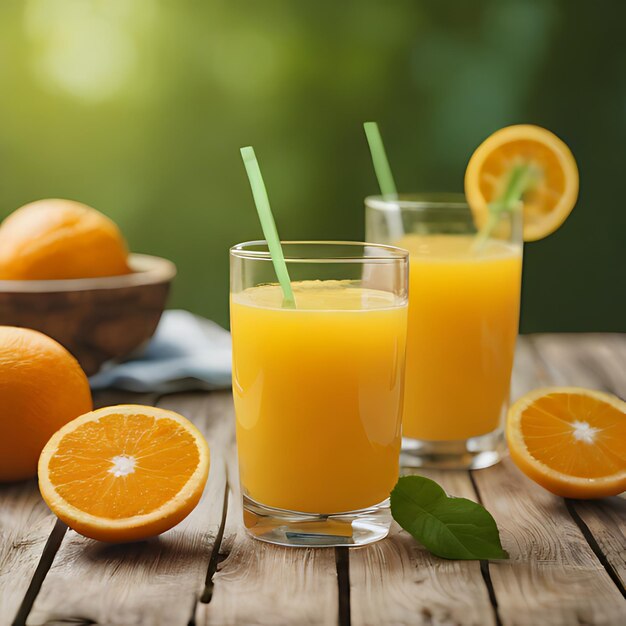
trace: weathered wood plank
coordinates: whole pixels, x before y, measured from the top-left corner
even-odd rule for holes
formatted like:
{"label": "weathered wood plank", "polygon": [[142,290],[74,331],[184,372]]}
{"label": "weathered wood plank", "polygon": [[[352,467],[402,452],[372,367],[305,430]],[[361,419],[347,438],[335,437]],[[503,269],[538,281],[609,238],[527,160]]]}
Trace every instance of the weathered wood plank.
{"label": "weathered wood plank", "polygon": [[568,505],[579,518],[583,525],[582,529],[591,534],[590,543],[594,551],[616,583],[623,591],[626,586],[626,499],[614,497],[596,501],[568,501]]}
{"label": "weathered wood plank", "polygon": [[539,358],[545,365],[544,384],[582,386],[611,392],[623,398],[626,398],[626,335],[610,334],[561,335],[553,334],[535,335],[530,338]]}
{"label": "weathered wood plank", "polygon": [[[541,383],[546,384],[557,384],[581,386],[607,391],[626,398],[626,335],[591,335],[538,335],[531,338],[536,358],[540,364],[548,364],[541,371]],[[626,500],[619,498],[606,498],[600,501],[569,501],[568,505],[572,511],[583,531],[590,533],[590,544],[622,591],[626,586]]]}
{"label": "weathered wood plank", "polygon": [[[206,395],[186,394],[164,400],[163,405],[198,419],[206,430],[212,453],[211,482],[200,506],[185,522],[159,539],[123,547],[108,546],[68,533],[36,602],[28,624],[57,623],[80,620],[112,624],[184,624],[191,618],[197,595],[202,591],[212,546],[221,516],[225,482],[224,457],[227,452],[230,477],[237,482],[233,441],[231,395],[227,393]],[[512,562],[491,562],[489,568],[503,626],[511,624],[609,624],[626,622],[626,609],[618,590],[561,500],[537,487],[506,460],[500,466],[473,473],[485,506],[495,515]],[[197,624],[336,624],[338,620],[337,568],[333,549],[300,550],[270,546],[248,538],[242,527],[239,494],[230,494],[230,507],[222,549],[226,557],[214,575],[212,602],[196,606]],[[494,614],[478,564],[443,561],[432,557],[396,527],[388,541],[349,552],[352,624],[494,623]],[[611,390],[624,396],[626,353],[625,335],[520,338],[512,387],[513,398],[540,385],[573,384]],[[53,522],[33,484],[0,487],[0,624],[9,623],[24,593]],[[624,500],[612,499],[601,502],[571,502],[611,567],[624,582]],[[453,494],[478,499],[466,473],[429,474]],[[23,521],[14,526],[15,514],[4,512],[17,509]],[[50,524],[38,529],[40,513]],[[5,613],[5,602],[13,602],[13,610]],[[221,483],[222,492],[213,485],[216,480]]]}
{"label": "weathered wood plank", "polygon": [[28,588],[46,542],[55,523],[55,519],[41,498],[35,479],[29,481],[9,484],[0,484],[0,624],[8,625],[14,617]]}
{"label": "weathered wood plank", "polygon": [[[478,563],[447,562],[437,559],[418,546],[407,533],[395,526],[388,541],[351,553],[352,614],[353,624],[376,624],[388,620],[395,624],[432,623],[493,623],[494,614]],[[537,364],[530,340],[519,337],[511,395],[515,398],[536,387]],[[468,475],[462,472],[421,472],[440,482],[449,493],[477,500],[477,496]]]}
{"label": "weathered wood plank", "polygon": [[[461,624],[486,626],[495,623],[495,616],[478,562],[444,560],[431,555],[410,536],[394,523],[390,537],[386,540],[361,549],[350,551],[350,569],[352,622],[353,626],[376,626],[380,624],[408,625]],[[476,494],[467,472],[421,471],[415,472],[437,481],[449,494],[477,500]]]}
{"label": "weathered wood plank", "polygon": [[179,412],[193,421],[205,435],[211,448],[211,466],[208,484],[200,504],[181,524],[157,538],[132,544],[114,545],[100,543],[69,532],[45,581],[28,620],[28,625],[75,621],[102,624],[130,624],[165,625],[186,624],[193,614],[197,599],[203,588],[213,542],[221,520],[226,480],[225,465],[222,451],[232,431],[227,412],[231,402],[229,393],[197,394],[168,395],[157,405]]}
{"label": "weathered wood plank", "polygon": [[[12,621],[24,598],[56,520],[41,498],[36,479],[10,484],[0,484],[0,624],[7,624]],[[120,394],[108,393],[95,398],[96,405],[100,406],[108,401],[114,401]]]}
{"label": "weathered wood plank", "polygon": [[[501,465],[474,474],[484,503],[496,519],[502,531],[504,544],[513,558],[509,563],[491,563],[489,567],[503,624],[521,624],[618,623],[624,616],[624,608],[620,601],[619,594],[567,511],[563,500],[550,494],[526,479],[507,458]],[[536,347],[537,337],[519,337],[512,386],[512,398],[515,399],[533,388],[555,384],[584,384],[580,381],[570,380],[563,375],[555,378],[554,373],[563,357],[552,353],[541,358]],[[564,341],[574,347],[588,341],[587,336],[577,336]],[[591,337],[593,345],[603,338]],[[585,360],[580,354],[575,360]],[[611,542],[616,539],[610,534]]]}
{"label": "weathered wood plank", "polygon": [[626,608],[620,593],[567,511],[563,500],[549,493],[522,475],[507,458],[497,466],[473,473],[484,504],[496,520],[500,529],[504,546],[509,552],[511,560],[490,563],[489,569],[499,608],[500,617],[504,626],[535,624],[558,625],[581,624],[614,624],[623,623]]}
{"label": "weathered wood plank", "polygon": [[241,497],[239,492],[235,450],[233,445],[229,459],[229,478],[232,489],[229,501],[227,522],[221,551],[225,557],[213,578],[213,595],[210,603],[197,605],[196,625],[219,625],[252,624],[256,626],[307,625],[337,624],[338,608],[337,579],[335,563],[335,551],[331,548],[305,549],[281,547],[267,544],[250,538],[243,528],[242,519]]}
{"label": "weathered wood plank", "polygon": [[[196,620],[197,625],[224,625],[247,624],[275,626],[298,624],[336,624],[338,611],[337,580],[333,548],[304,549],[273,546],[250,538],[241,527],[241,510],[239,496],[232,496],[229,506],[229,536],[223,546],[225,557],[213,579],[214,586],[212,602],[205,605],[199,605]],[[239,528],[234,531],[234,524]]]}
{"label": "weathered wood plank", "polygon": [[[620,623],[626,616],[623,601],[617,588],[585,539],[581,531],[568,512],[564,501],[542,489],[523,476],[507,458],[501,465],[474,474],[483,502],[495,517],[502,531],[503,541],[511,556],[510,562],[490,563],[490,572],[503,624],[568,624],[572,623],[601,624]],[[553,336],[534,336],[519,339],[512,388],[513,398],[539,386],[574,384],[606,387],[606,378],[593,370],[595,385],[590,382],[589,374],[581,378],[581,368],[588,361],[585,347],[604,342],[601,336],[570,337],[558,338],[558,345],[551,343]],[[547,348],[548,340],[550,349],[540,354],[537,345],[543,342]],[[611,545],[619,545],[619,539],[609,532]],[[601,510],[590,503],[597,515]],[[601,525],[606,529],[606,518]]]}

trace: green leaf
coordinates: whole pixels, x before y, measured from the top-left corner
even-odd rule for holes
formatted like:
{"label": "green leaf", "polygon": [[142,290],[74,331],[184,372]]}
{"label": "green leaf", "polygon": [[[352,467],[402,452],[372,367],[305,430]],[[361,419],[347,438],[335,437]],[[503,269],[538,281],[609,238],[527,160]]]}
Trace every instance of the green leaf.
{"label": "green leaf", "polygon": [[392,515],[398,524],[432,553],[440,557],[450,559],[505,559],[509,556],[502,547],[497,526],[491,514],[479,504],[464,498],[448,497],[445,492],[436,482],[421,476],[406,476],[400,478],[392,492],[390,497]]}

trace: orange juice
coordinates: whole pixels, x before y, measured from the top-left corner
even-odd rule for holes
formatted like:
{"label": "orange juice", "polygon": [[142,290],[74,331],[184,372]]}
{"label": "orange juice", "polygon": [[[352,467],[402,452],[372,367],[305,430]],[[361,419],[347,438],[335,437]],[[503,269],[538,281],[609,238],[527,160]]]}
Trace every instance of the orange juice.
{"label": "orange juice", "polygon": [[231,325],[233,341],[233,389],[235,402],[237,438],[242,489],[249,498],[268,506],[304,512],[331,513],[357,510],[378,504],[388,497],[398,478],[407,306],[393,293],[359,287],[352,281],[329,281],[292,282],[297,309],[283,308],[280,286],[268,285],[248,288],[231,296]]}
{"label": "orange juice", "polygon": [[408,337],[403,422],[403,435],[415,439],[436,441],[461,440],[489,433],[498,427],[507,404],[519,314],[522,259],[521,247],[502,241],[490,240],[479,253],[472,249],[474,238],[468,235],[406,235],[396,244],[410,252]]}

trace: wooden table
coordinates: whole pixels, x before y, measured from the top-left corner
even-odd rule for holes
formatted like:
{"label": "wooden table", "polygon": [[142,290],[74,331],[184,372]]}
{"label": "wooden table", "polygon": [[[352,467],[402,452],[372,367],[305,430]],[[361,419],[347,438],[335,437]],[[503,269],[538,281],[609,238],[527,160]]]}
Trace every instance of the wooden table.
{"label": "wooden table", "polygon": [[[481,501],[494,515],[511,558],[509,562],[469,562],[441,560],[430,555],[397,526],[383,542],[359,549],[299,549],[275,547],[250,539],[242,529],[234,449],[233,419],[230,392],[177,394],[160,397],[110,393],[97,397],[99,405],[129,401],[149,403],[178,411],[193,420],[205,433],[212,450],[211,475],[199,507],[175,529],[150,541],[119,546],[103,544],[79,536],[56,521],[41,500],[34,481],[0,487],[0,623],[145,625],[228,624],[340,624],[367,625],[441,624],[514,625],[626,624],[625,582],[626,578],[626,500],[617,497],[596,502],[568,501],[549,494],[522,475],[508,459],[491,469],[469,472],[427,472],[451,493]],[[513,389],[514,398],[537,386],[571,384],[608,390],[626,397],[626,335],[538,335],[521,338],[517,352]]]}

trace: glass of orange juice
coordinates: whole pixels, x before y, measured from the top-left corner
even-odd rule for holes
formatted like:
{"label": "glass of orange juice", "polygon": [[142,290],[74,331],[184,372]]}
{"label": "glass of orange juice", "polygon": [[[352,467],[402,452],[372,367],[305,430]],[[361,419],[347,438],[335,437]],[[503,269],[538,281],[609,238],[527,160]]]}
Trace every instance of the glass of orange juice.
{"label": "glass of orange juice", "polygon": [[349,242],[284,242],[283,249],[295,298],[295,308],[285,305],[265,241],[238,244],[230,250],[231,272],[230,316],[233,347],[233,389],[236,417],[236,430],[245,527],[252,536],[272,543],[300,546],[357,546],[375,541],[387,535],[390,522],[388,497],[398,479],[407,319],[408,252],[389,246]]}
{"label": "glass of orange juice", "polygon": [[366,198],[366,237],[373,241],[392,244],[408,250],[410,255],[410,289],[401,465],[419,467],[482,468],[497,463],[504,449],[503,421],[508,407],[510,382],[519,318],[522,260],[522,220],[520,211],[504,213],[488,238],[481,241],[477,236],[471,212],[462,195],[373,196]]}

